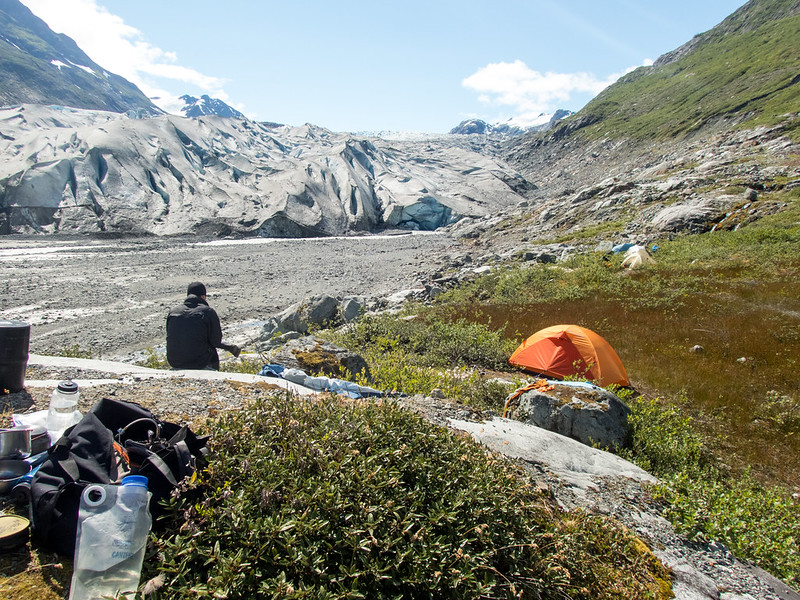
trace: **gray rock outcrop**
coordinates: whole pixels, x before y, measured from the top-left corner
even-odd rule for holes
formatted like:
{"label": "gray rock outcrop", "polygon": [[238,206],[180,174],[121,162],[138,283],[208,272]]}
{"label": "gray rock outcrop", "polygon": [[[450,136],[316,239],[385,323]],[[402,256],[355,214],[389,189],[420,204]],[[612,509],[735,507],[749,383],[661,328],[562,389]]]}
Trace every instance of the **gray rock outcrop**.
{"label": "gray rock outcrop", "polygon": [[574,439],[586,445],[604,448],[623,447],[626,443],[628,436],[628,425],[627,421],[630,410],[616,395],[597,386],[555,382],[549,382],[547,388],[530,390],[523,393],[509,405],[508,416],[516,420],[537,426]]}
{"label": "gray rock outcrop", "polygon": [[355,297],[345,297],[339,305],[339,311],[342,321],[346,323],[350,323],[358,319],[366,310],[366,305],[362,298]]}
{"label": "gray rock outcrop", "polygon": [[653,217],[651,222],[656,230],[664,232],[686,232],[697,233],[709,230],[716,219],[720,218],[722,211],[716,202],[705,200],[700,200],[666,207]]}
{"label": "gray rock outcrop", "polygon": [[308,334],[310,330],[337,325],[354,321],[366,310],[366,305],[363,299],[355,296],[348,296],[341,300],[326,294],[306,298],[301,301],[290,306],[276,315],[268,319],[262,327],[259,337],[261,350],[268,350],[282,345],[287,341]]}
{"label": "gray rock outcrop", "polygon": [[364,374],[369,381],[370,377],[369,368],[364,358],[355,353],[337,346],[332,343],[313,336],[306,336],[290,340],[271,356],[272,362],[288,368],[299,369],[310,374],[322,374],[328,377],[350,379],[359,374]]}

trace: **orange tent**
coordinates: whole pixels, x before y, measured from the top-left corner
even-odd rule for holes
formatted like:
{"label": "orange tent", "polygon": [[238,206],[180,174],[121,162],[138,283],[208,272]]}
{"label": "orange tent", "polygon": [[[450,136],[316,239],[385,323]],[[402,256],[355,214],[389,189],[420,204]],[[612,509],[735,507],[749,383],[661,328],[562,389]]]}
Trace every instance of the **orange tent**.
{"label": "orange tent", "polygon": [[629,380],[625,369],[617,354],[604,338],[589,329],[575,325],[557,325],[540,330],[525,340],[515,351],[509,359],[511,364],[531,371],[558,378],[574,375],[584,376],[604,387],[613,384],[628,386]]}

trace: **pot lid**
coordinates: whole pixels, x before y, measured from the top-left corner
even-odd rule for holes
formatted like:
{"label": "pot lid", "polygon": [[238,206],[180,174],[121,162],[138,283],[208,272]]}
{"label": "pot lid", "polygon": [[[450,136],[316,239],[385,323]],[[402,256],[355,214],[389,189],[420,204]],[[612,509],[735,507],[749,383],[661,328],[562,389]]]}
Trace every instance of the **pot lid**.
{"label": "pot lid", "polygon": [[26,543],[29,535],[30,521],[23,517],[16,515],[2,515],[0,518],[0,551],[5,551],[12,550]]}

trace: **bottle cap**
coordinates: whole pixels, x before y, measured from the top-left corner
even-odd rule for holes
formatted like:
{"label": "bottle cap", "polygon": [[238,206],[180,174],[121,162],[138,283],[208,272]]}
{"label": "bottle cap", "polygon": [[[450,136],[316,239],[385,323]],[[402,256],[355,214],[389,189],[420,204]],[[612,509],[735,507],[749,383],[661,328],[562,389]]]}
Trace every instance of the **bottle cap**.
{"label": "bottle cap", "polygon": [[147,477],[138,475],[128,475],[123,478],[120,485],[127,486],[135,486],[144,487],[146,490],[148,486],[148,481]]}
{"label": "bottle cap", "polygon": [[70,380],[65,380],[58,383],[58,387],[57,388],[59,392],[66,393],[77,393],[78,389],[77,385],[74,381]]}

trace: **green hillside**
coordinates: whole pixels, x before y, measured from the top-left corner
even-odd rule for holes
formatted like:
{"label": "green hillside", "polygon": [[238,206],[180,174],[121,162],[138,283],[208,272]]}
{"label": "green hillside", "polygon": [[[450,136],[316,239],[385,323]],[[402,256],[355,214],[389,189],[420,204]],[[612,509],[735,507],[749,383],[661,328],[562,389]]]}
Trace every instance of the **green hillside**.
{"label": "green hillside", "polygon": [[161,112],[137,87],[120,76],[109,73],[87,56],[70,37],[54,32],[41,20],[17,0],[0,0],[0,106],[24,103],[55,104],[81,108],[116,111],[143,110],[153,114]]}
{"label": "green hillside", "polygon": [[581,131],[589,137],[627,137],[644,140],[680,137],[720,121],[732,124],[747,122],[749,126],[780,123],[786,113],[796,113],[800,104],[800,3],[795,0],[753,0],[709,32],[698,36],[681,48],[663,57],[652,67],[642,67],[624,77],[601,93],[574,117],[568,120],[554,133],[557,139],[586,124]]}

